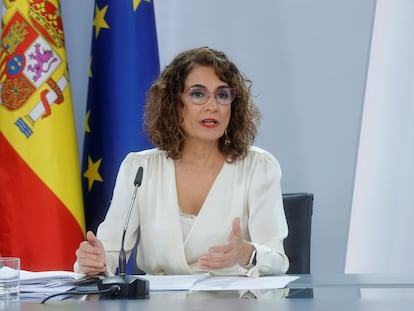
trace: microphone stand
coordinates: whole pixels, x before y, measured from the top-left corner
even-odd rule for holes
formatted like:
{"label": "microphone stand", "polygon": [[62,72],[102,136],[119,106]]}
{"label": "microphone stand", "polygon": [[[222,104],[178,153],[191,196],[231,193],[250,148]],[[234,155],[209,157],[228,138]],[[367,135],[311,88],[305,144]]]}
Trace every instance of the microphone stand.
{"label": "microphone stand", "polygon": [[119,290],[114,292],[109,292],[106,294],[112,298],[125,299],[142,299],[149,298],[149,281],[140,277],[132,275],[127,275],[126,270],[126,256],[124,246],[126,232],[138,189],[141,185],[143,172],[143,168],[139,166],[134,182],[134,186],[135,186],[131,202],[126,219],[122,236],[121,247],[119,257],[119,275],[106,278],[98,281],[98,290],[104,290],[109,289],[114,286],[119,286]]}

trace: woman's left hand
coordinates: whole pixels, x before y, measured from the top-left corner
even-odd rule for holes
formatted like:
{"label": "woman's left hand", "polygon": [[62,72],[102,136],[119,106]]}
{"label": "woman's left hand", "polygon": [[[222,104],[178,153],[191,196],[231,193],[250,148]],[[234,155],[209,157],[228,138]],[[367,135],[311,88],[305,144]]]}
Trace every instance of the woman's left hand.
{"label": "woman's left hand", "polygon": [[241,237],[240,217],[238,217],[233,220],[232,225],[232,230],[229,236],[227,244],[221,245],[213,246],[208,249],[209,253],[201,255],[198,261],[201,269],[207,270],[211,270],[224,268],[232,266],[238,264],[242,266],[247,264],[249,260],[251,254],[253,250],[253,246],[250,242],[244,241]]}

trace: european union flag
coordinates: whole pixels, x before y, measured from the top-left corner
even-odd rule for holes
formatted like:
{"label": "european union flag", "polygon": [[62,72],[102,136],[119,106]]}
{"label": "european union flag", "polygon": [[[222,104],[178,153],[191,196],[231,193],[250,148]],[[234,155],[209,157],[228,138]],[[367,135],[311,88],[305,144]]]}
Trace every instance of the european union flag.
{"label": "european union flag", "polygon": [[119,166],[128,152],[140,150],[151,147],[143,132],[143,109],[146,98],[146,93],[152,83],[158,76],[160,70],[153,1],[123,0],[96,0],[93,27],[92,51],[90,60],[91,64],[85,125],[85,136],[83,154],[82,183],[84,195],[84,204],[86,220],[86,228],[95,232],[99,223],[103,221],[111,200],[114,185]]}

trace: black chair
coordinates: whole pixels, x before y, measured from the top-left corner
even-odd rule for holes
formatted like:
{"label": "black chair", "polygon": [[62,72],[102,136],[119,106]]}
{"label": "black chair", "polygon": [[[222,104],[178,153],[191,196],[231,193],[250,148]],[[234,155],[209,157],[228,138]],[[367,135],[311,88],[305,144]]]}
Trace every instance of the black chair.
{"label": "black chair", "polygon": [[[289,259],[290,265],[287,274],[310,274],[310,261],[311,239],[311,227],[313,207],[313,194],[305,193],[288,193],[283,195],[283,203],[289,231],[288,236],[284,241],[284,246],[285,252]],[[302,289],[290,289],[287,298],[313,298],[313,288],[304,288]]]}
{"label": "black chair", "polygon": [[305,193],[288,193],[283,195],[283,202],[289,231],[288,236],[284,241],[285,252],[290,260],[290,266],[286,274],[310,274],[311,229],[313,206],[313,194]]}

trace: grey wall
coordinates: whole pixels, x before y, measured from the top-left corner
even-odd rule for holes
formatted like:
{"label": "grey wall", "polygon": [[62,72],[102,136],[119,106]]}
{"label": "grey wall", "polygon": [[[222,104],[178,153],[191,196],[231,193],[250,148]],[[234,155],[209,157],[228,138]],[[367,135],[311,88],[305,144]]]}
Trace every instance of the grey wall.
{"label": "grey wall", "polygon": [[[253,81],[256,101],[264,115],[256,144],[270,151],[279,159],[283,172],[282,188],[284,192],[312,192],[315,196],[314,207],[311,268],[313,272],[343,272],[344,265],[362,109],[375,5],[375,0],[264,0],[255,2],[246,0],[167,0],[155,1],[161,67],[163,67],[181,50],[201,45],[207,45],[225,51]],[[89,55],[94,0],[61,0],[78,137],[81,154],[89,63]]]}

